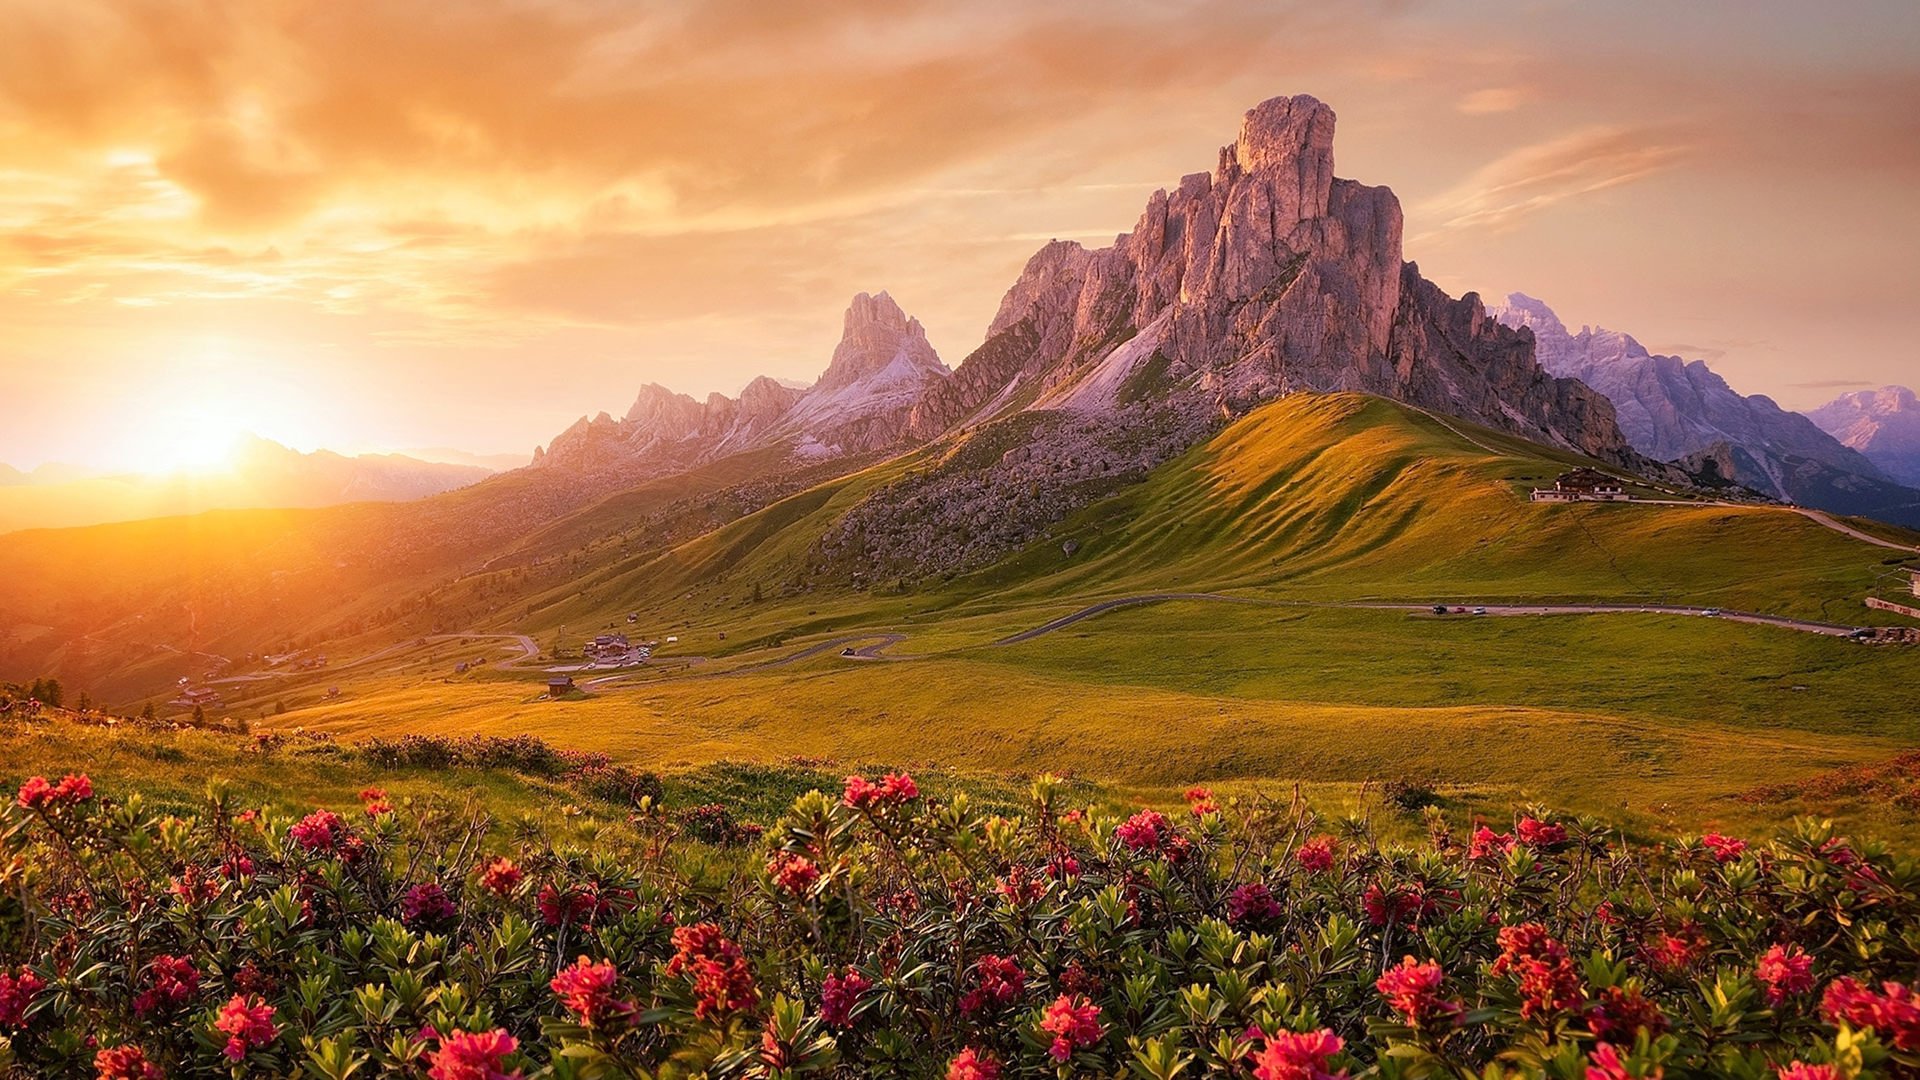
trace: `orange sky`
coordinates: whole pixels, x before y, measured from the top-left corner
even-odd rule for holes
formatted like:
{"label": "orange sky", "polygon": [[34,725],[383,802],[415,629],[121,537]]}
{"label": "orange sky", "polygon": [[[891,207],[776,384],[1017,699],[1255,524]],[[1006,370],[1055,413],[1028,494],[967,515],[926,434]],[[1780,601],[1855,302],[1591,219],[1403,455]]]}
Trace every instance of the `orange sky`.
{"label": "orange sky", "polygon": [[1532,292],[1575,324],[1598,321],[1713,364],[1739,388],[1805,407],[1857,386],[1920,381],[1911,320],[1920,297],[1920,5],[1909,3],[1285,3],[1209,0],[1068,4],[854,0],[845,3],[435,2],[328,0],[0,0],[0,461],[137,465],[181,431],[242,425],[296,446],[358,450],[431,445],[528,452],[582,412],[623,410],[643,381],[731,393],[758,372],[810,380],[826,363],[849,295],[888,288],[953,364],[977,343],[999,297],[1036,246],[1055,235],[1100,243],[1132,225],[1152,189],[1209,166],[1247,106],[1277,93],[1315,93],[1339,112],[1339,172],[1396,189],[1408,209],[1407,255],[1451,291]]}

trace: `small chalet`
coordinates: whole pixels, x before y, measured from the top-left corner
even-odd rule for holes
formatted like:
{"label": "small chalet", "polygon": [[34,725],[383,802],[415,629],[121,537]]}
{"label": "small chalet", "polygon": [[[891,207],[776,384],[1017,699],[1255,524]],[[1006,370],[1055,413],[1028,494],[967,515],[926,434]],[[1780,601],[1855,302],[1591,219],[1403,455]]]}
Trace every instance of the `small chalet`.
{"label": "small chalet", "polygon": [[1619,480],[1592,468],[1580,467],[1559,475],[1552,488],[1535,488],[1531,494],[1531,500],[1538,502],[1609,501],[1628,501],[1629,497]]}
{"label": "small chalet", "polygon": [[575,690],[575,685],[571,676],[567,675],[552,676],[547,682],[549,698],[556,700]]}

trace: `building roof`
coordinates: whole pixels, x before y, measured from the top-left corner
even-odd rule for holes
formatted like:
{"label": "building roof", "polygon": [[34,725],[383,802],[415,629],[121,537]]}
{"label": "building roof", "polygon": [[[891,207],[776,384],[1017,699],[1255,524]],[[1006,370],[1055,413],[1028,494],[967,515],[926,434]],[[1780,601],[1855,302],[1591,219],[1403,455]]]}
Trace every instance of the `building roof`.
{"label": "building roof", "polygon": [[1620,487],[1620,481],[1598,470],[1586,467],[1579,467],[1562,474],[1555,480],[1555,487],[1560,488],[1587,489],[1605,487]]}

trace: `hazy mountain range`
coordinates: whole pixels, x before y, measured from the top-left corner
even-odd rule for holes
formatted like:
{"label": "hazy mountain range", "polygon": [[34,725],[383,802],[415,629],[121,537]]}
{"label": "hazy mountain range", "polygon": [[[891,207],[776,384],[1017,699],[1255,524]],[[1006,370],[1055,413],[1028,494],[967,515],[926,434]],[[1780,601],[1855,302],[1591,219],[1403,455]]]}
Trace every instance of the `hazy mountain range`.
{"label": "hazy mountain range", "polygon": [[[1516,292],[1489,312],[1503,323],[1532,332],[1538,362],[1556,375],[1576,378],[1607,396],[1614,404],[1620,428],[1635,450],[1655,460],[1712,459],[1724,479],[1781,500],[1841,513],[1866,515],[1901,524],[1920,525],[1920,492],[1897,483],[1900,478],[1850,444],[1844,444],[1806,415],[1785,410],[1765,395],[1741,395],[1702,361],[1652,354],[1629,334],[1590,325],[1572,333],[1543,301]],[[1920,429],[1909,395],[1906,413],[1899,412],[1896,395],[1881,405],[1869,401],[1856,409],[1861,440],[1870,440],[1883,424],[1863,417],[1877,407],[1887,417],[1902,417],[1909,430]],[[1851,395],[1827,407],[1836,424],[1849,398],[1871,396]]]}
{"label": "hazy mountain range", "polygon": [[396,454],[372,454],[349,457],[325,450],[304,453],[256,436],[246,436],[235,446],[229,466],[214,471],[155,475],[134,473],[90,474],[68,466],[43,467],[26,473],[0,464],[0,532],[26,528],[70,526],[133,520],[214,509],[318,507],[350,502],[411,500],[473,484],[496,471],[482,466],[431,462]]}
{"label": "hazy mountain range", "polygon": [[1905,485],[1920,487],[1920,404],[1911,388],[1890,386],[1876,390],[1848,393],[1807,414],[1812,421],[1845,446],[1861,454],[1891,478]]}

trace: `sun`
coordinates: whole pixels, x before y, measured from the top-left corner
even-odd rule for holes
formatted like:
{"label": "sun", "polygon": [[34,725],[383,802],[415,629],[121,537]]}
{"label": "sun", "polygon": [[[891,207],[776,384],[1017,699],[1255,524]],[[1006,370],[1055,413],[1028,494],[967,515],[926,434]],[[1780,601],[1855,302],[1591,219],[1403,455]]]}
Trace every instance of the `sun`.
{"label": "sun", "polygon": [[213,353],[200,362],[171,368],[149,383],[133,440],[138,447],[137,469],[150,474],[206,474],[226,471],[232,466],[235,449],[249,432],[257,430],[270,403],[247,376],[246,367]]}
{"label": "sun", "polygon": [[229,417],[201,415],[179,416],[169,427],[170,432],[156,443],[150,467],[145,470],[156,473],[209,473],[223,471],[233,464],[233,452],[245,431]]}

